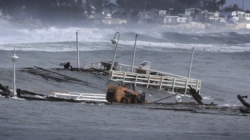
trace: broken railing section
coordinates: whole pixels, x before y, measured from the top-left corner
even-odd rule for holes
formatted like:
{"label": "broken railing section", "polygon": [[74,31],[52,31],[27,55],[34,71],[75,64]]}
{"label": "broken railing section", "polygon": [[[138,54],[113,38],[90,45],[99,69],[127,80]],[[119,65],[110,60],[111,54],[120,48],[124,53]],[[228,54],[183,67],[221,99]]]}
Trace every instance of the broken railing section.
{"label": "broken railing section", "polygon": [[25,90],[17,89],[17,94],[18,98],[26,99],[27,100],[31,100],[48,101],[58,101],[73,102],[77,102],[94,103],[105,103],[109,104],[109,103],[106,99],[106,95],[104,94],[85,93],[71,92],[52,92],[52,94],[48,95],[40,94],[33,92]]}
{"label": "broken railing section", "polygon": [[125,83],[132,83],[136,85],[134,86],[143,86],[147,88],[152,87],[161,90],[167,90],[167,91],[183,93],[187,94],[188,92],[189,87],[187,86],[189,85],[195,89],[195,90],[200,91],[201,87],[201,81],[196,79],[187,78],[173,75],[164,75],[164,76],[145,74],[141,74],[129,72],[111,71],[111,73],[110,80],[117,81],[117,82],[121,81]]}
{"label": "broken railing section", "polygon": [[108,103],[108,101],[106,99],[106,95],[104,94],[88,93],[72,92],[51,92],[58,97],[66,97],[70,99],[73,99],[77,101],[88,102],[101,102]]}

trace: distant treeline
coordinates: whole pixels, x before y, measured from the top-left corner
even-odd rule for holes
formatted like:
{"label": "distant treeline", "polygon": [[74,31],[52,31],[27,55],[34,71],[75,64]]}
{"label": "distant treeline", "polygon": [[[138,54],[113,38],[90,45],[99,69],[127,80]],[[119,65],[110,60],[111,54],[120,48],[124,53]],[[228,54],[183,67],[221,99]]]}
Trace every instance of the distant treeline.
{"label": "distant treeline", "polygon": [[[188,8],[200,8],[205,9],[210,11],[214,11],[219,10],[220,6],[222,9],[223,7],[226,2],[226,0],[116,0],[117,5],[121,8],[128,9],[132,9],[145,10],[153,8],[162,9],[166,10],[170,8],[175,8],[179,9]],[[68,6],[82,8],[83,4],[82,5],[83,1],[85,4],[85,8],[87,11],[87,6],[94,6],[99,13],[105,5],[106,7],[110,1],[111,0],[0,0],[0,8],[5,9],[6,7],[10,9],[17,8],[21,8],[19,7],[24,6],[28,8],[32,8],[36,7],[43,8],[55,7]]]}
{"label": "distant treeline", "polygon": [[[147,10],[153,8],[167,10],[170,8],[180,9],[187,8],[200,8],[204,10],[213,11],[217,11],[224,8],[224,4],[225,6],[226,0],[116,0],[116,3],[120,8],[129,9]],[[4,9],[8,8],[9,9],[16,9],[20,8],[24,6],[29,9],[35,8],[39,7],[39,9],[46,9],[52,7],[63,7],[68,6],[78,8],[83,8],[84,5],[85,10],[89,10],[91,9],[87,7],[93,6],[95,7],[97,12],[101,12],[103,7],[108,6],[109,6],[110,0],[0,0],[0,8]],[[234,5],[230,7],[233,8],[239,8],[238,6]],[[82,3],[84,2],[85,4]]]}
{"label": "distant treeline", "polygon": [[3,11],[3,13],[7,13],[17,18],[24,18],[24,17],[28,18],[30,17],[42,19],[56,19],[54,20],[61,19],[82,19],[87,17],[84,13],[90,14],[94,7],[96,13],[101,13],[102,9],[117,6],[125,10],[136,9],[142,11],[146,11],[150,9],[155,8],[163,10],[176,9],[195,8],[199,8],[203,10],[213,11],[217,11],[221,9],[228,11],[240,10],[237,4],[230,7],[224,7],[226,0],[116,0],[116,4],[110,3],[110,0],[0,0],[0,7]]}

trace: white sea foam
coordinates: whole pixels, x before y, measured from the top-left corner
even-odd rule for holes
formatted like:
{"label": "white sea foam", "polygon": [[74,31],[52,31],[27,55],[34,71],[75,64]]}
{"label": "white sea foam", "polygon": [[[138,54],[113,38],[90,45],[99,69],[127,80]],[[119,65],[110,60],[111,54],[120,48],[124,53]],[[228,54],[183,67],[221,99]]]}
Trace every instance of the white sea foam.
{"label": "white sea foam", "polygon": [[203,96],[202,98],[205,100],[212,100],[215,99],[210,96]]}
{"label": "white sea foam", "polygon": [[[80,46],[85,46],[80,48],[81,51],[109,50],[113,50],[114,46],[110,43],[110,39],[113,38],[116,29],[109,29],[87,28],[62,28],[62,29],[54,27],[38,29],[17,29],[8,25],[9,29],[4,28],[0,28],[0,50],[13,50],[14,45],[18,50],[27,51],[46,51],[50,52],[71,51],[75,51],[75,42],[76,38],[75,34],[77,30],[79,33],[79,38]],[[157,50],[161,51],[163,50],[158,48],[191,49],[194,48],[198,50],[217,52],[249,52],[250,50],[249,44],[237,44],[233,45],[227,44],[203,44],[201,43],[197,44],[173,43],[167,42],[168,39],[161,34],[162,31],[156,31],[149,34],[147,31],[133,31],[122,29],[121,32],[121,37],[119,43],[119,47],[122,47],[123,50],[129,49],[133,49],[134,39],[130,40],[135,36],[133,34],[137,33],[147,37],[152,38],[152,40],[147,39],[141,40],[138,37],[137,46],[138,48],[157,51]],[[231,33],[222,33],[220,34],[209,34],[209,36],[227,36]],[[205,35],[205,33],[190,33],[190,35],[200,36],[201,37]],[[195,40],[199,39],[196,37],[191,37]],[[91,43],[91,45],[85,45],[85,43]],[[125,34],[127,33],[134,33],[132,34]],[[156,41],[157,39],[163,41]]]}
{"label": "white sea foam", "polygon": [[228,107],[235,107],[240,105],[232,104],[221,104],[223,105],[219,105],[217,106]]}
{"label": "white sea foam", "polygon": [[[191,50],[194,46],[195,50],[198,50],[216,52],[226,52],[230,53],[239,52],[250,52],[250,44],[229,45],[225,44],[188,44],[170,43],[156,42],[152,42],[138,41],[137,46],[137,48],[148,50],[158,51],[162,51],[163,50],[159,48],[183,49],[186,49]],[[23,43],[25,44],[7,44],[1,45],[0,43],[0,50],[13,50],[13,47],[16,47],[16,50],[27,51],[40,51],[55,52],[59,52],[76,51],[75,44],[75,42],[72,42],[64,44],[62,43],[57,44],[57,43],[52,44],[34,43],[30,44]],[[108,42],[101,42],[104,44],[99,44],[93,43],[93,45],[88,45],[80,44],[80,51],[86,51],[107,50],[113,50],[114,46]],[[120,41],[119,46],[120,48],[121,46],[123,50],[126,50],[133,49],[133,43],[135,42],[129,41]]]}

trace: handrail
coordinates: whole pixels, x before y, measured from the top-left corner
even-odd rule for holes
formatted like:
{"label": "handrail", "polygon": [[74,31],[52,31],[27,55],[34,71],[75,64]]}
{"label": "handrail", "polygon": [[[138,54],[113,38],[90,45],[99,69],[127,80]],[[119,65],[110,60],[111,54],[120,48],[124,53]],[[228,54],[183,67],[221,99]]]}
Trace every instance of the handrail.
{"label": "handrail", "polygon": [[201,86],[201,81],[196,79],[193,79],[185,77],[178,77],[174,75],[167,75],[161,76],[157,75],[141,74],[128,72],[114,71],[109,71],[111,72],[111,76],[110,80],[119,81],[121,81],[125,83],[132,83],[136,85],[143,85],[147,87],[148,88],[151,86],[155,86],[159,88],[160,90],[164,88],[168,88],[173,90],[178,88],[183,89],[184,89],[185,94],[187,93],[187,89],[189,89],[188,85],[190,85],[196,89],[196,90],[200,90]]}

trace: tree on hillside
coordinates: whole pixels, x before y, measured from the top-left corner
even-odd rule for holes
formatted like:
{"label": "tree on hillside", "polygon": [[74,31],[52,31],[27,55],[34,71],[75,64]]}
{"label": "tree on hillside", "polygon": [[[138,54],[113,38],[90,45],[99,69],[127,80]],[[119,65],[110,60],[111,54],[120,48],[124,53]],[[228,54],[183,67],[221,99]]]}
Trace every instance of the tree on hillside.
{"label": "tree on hillside", "polygon": [[218,2],[216,3],[221,6],[221,9],[223,9],[224,4],[225,6],[226,0],[221,0]]}
{"label": "tree on hillside", "polygon": [[224,8],[224,11],[245,11],[240,8],[239,7],[237,4],[232,5],[234,6],[231,5],[227,7]]}
{"label": "tree on hillside", "polygon": [[201,9],[211,11],[218,11],[219,9],[219,3],[218,5],[217,0],[213,0],[209,1],[205,1],[203,5],[202,7],[201,5]]}
{"label": "tree on hillside", "polygon": [[183,8],[193,8],[201,6],[200,5],[199,1],[200,3],[200,0],[178,0],[182,5]]}
{"label": "tree on hillside", "polygon": [[96,12],[100,13],[103,9],[103,7],[104,7],[111,1],[109,0],[91,0],[92,7],[93,6],[96,8]]}

